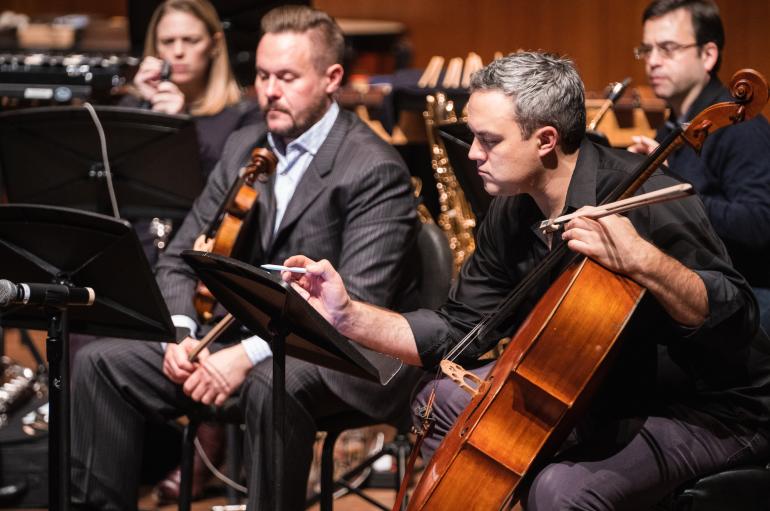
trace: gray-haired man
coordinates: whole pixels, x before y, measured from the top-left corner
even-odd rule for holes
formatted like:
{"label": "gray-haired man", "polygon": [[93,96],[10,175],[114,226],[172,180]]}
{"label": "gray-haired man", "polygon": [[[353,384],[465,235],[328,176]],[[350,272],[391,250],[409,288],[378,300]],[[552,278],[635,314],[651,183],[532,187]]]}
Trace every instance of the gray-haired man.
{"label": "gray-haired man", "polygon": [[[452,345],[498,305],[532,268],[563,239],[569,248],[642,285],[648,292],[625,329],[618,356],[584,419],[554,460],[537,474],[522,501],[530,510],[599,509],[646,509],[684,481],[724,467],[765,457],[769,454],[767,428],[770,417],[770,378],[765,335],[757,333],[757,307],[749,286],[732,267],[697,198],[638,208],[624,217],[613,215],[596,220],[578,216],[551,238],[538,229],[539,222],[598,202],[640,163],[639,155],[597,146],[585,139],[584,87],[570,61],[539,53],[516,53],[495,61],[473,76],[467,121],[475,137],[470,152],[487,191],[496,196],[478,233],[476,251],[465,264],[446,304],[439,310],[397,314],[353,300],[347,295],[343,281],[328,261],[314,262],[300,255],[288,259],[284,264],[307,267],[307,275],[283,275],[303,289],[310,302],[343,334],[375,350],[390,353],[411,364],[433,368]],[[424,442],[423,456],[430,457],[470,398],[454,384],[444,378],[438,382],[433,433]],[[492,366],[477,359],[503,336],[512,335],[549,282],[543,282],[503,329],[475,340],[460,361],[483,377]],[[675,184],[673,179],[656,172],[641,188],[640,193]],[[433,384],[427,383],[416,398],[422,404]]]}

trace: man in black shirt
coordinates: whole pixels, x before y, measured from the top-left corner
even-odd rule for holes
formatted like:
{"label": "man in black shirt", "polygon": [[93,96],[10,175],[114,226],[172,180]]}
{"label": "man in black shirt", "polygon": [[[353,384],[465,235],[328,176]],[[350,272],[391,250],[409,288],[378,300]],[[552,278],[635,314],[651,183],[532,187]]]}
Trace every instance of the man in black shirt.
{"label": "man in black shirt", "polygon": [[[692,183],[703,201],[714,229],[724,242],[735,267],[750,283],[759,301],[761,325],[770,332],[770,268],[766,265],[770,257],[770,125],[762,115],[731,129],[717,132],[705,142],[700,157],[689,145],[679,149],[667,158],[670,170]],[[649,83],[657,96],[666,100],[670,108],[669,120],[658,129],[655,140],[644,137],[635,137],[635,143],[628,149],[645,154],[650,152],[678,125],[689,122],[700,112],[715,103],[731,99],[729,92],[717,77],[724,44],[724,32],[717,5],[711,0],[656,0],[649,5],[643,15],[643,42],[635,51],[636,58],[644,61]]]}
{"label": "man in black shirt", "polygon": [[[536,475],[522,500],[527,509],[621,509],[650,507],[683,482],[703,474],[766,457],[770,451],[767,428],[770,423],[770,373],[768,366],[768,339],[757,328],[756,302],[745,280],[731,266],[723,245],[709,225],[702,203],[696,198],[639,208],[622,217],[615,215],[594,219],[583,216],[570,221],[562,234],[544,235],[537,227],[542,220],[598,203],[641,162],[639,155],[597,146],[585,139],[584,87],[570,61],[538,53],[517,53],[493,62],[473,76],[467,121],[475,137],[468,156],[476,162],[486,190],[495,197],[478,234],[477,249],[464,266],[446,304],[437,311],[421,310],[401,315],[350,299],[338,274],[327,261],[314,262],[301,255],[289,258],[284,264],[306,267],[307,275],[283,274],[342,334],[372,349],[396,356],[408,363],[432,368],[453,345],[498,305],[544,256],[560,243],[643,286],[648,291],[624,331],[616,361],[574,433],[557,456]],[[435,426],[423,444],[423,456],[430,457],[470,398],[454,384],[444,378],[437,383]],[[502,336],[514,334],[531,307],[550,282],[543,282],[530,295],[507,327],[476,339],[460,360],[483,377],[492,365],[476,360]],[[640,192],[663,188],[677,181],[658,172],[643,185]],[[476,484],[457,493],[482,495],[485,485]],[[433,384],[425,384],[416,401],[422,404]]]}

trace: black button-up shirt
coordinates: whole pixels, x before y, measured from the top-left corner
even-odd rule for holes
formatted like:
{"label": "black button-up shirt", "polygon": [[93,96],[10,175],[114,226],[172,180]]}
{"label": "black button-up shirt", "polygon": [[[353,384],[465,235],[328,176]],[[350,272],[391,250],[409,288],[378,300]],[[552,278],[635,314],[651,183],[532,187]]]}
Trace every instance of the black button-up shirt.
{"label": "black button-up shirt", "polygon": [[[701,201],[695,196],[680,200],[638,208],[627,215],[641,235],[697,273],[703,280],[707,290],[710,310],[707,321],[698,329],[686,329],[672,322],[649,292],[624,331],[620,353],[597,400],[611,415],[639,413],[640,407],[671,399],[690,402],[723,417],[739,417],[745,421],[770,421],[770,359],[755,348],[770,345],[766,337],[757,331],[757,306],[748,284],[730,264],[723,244],[711,227]],[[449,349],[486,315],[491,312],[548,252],[548,245],[536,228],[544,216],[529,195],[495,198],[478,233],[476,250],[463,267],[446,304],[438,311],[419,310],[405,315],[414,334],[423,365],[433,367]],[[568,191],[565,214],[585,205],[595,205],[645,159],[638,155],[603,147],[584,140]],[[504,328],[475,341],[459,360],[465,364],[471,363],[503,337],[512,335],[528,312],[555,278],[555,273],[544,279]],[[676,184],[676,180],[657,171],[637,192],[642,193]]]}

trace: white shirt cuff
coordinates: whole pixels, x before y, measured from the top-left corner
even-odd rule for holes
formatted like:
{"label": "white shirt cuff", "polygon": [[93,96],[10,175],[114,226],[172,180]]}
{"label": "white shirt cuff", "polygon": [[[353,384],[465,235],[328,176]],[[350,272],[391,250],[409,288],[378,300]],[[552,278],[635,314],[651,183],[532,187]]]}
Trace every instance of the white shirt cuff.
{"label": "white shirt cuff", "polygon": [[197,323],[191,318],[185,315],[173,315],[171,318],[174,326],[187,328],[190,332],[190,337],[196,338],[197,330]]}
{"label": "white shirt cuff", "polygon": [[[197,327],[197,323],[191,318],[185,315],[171,315],[173,326],[187,328],[190,332],[189,336],[196,339]],[[168,343],[160,342],[163,351],[165,351]]]}
{"label": "white shirt cuff", "polygon": [[241,343],[245,350],[253,366],[254,365],[272,356],[272,352],[268,343],[258,336],[253,336],[241,341]]}

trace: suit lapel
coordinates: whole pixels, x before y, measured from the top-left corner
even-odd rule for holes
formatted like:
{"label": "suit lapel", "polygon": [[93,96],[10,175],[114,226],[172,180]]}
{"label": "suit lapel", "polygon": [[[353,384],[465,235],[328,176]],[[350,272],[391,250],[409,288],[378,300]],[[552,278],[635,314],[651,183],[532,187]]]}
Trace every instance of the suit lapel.
{"label": "suit lapel", "polygon": [[[271,241],[268,253],[272,252],[275,247],[297,221],[303,213],[313,202],[326,186],[325,178],[332,170],[335,158],[341,144],[345,137],[350,125],[349,113],[341,110],[335,122],[326,139],[319,149],[297,186],[288,204],[280,225]],[[274,218],[274,200],[272,218]]]}
{"label": "suit lapel", "polygon": [[274,190],[275,178],[275,173],[272,173],[266,183],[256,182],[256,188],[260,194],[260,214],[258,215],[260,238],[262,247],[267,251],[273,236],[273,226],[275,221],[276,207]]}

